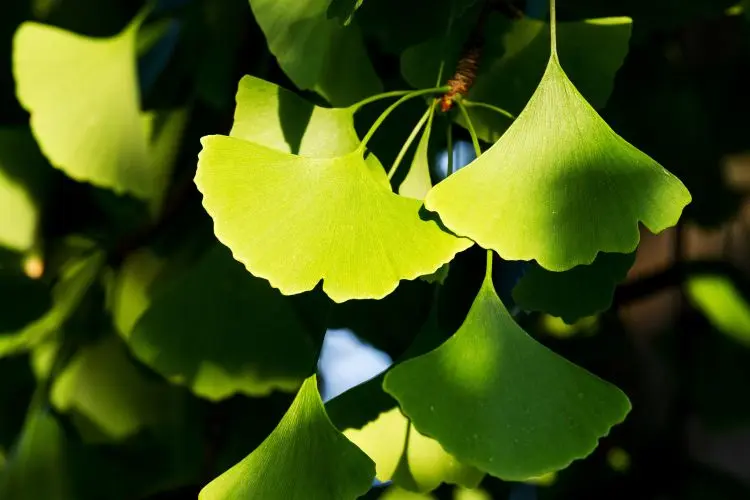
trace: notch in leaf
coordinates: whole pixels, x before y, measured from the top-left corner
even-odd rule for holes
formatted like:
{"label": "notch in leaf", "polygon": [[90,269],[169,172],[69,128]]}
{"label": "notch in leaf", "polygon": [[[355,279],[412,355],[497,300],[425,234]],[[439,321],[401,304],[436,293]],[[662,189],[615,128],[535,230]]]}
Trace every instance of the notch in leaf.
{"label": "notch in leaf", "polygon": [[421,433],[437,440],[445,450],[462,462],[506,480],[523,480],[566,467],[572,461],[586,456],[594,450],[599,439],[607,434],[612,426],[623,421],[630,409],[628,398],[616,387],[566,360],[535,341],[517,325],[495,292],[489,272],[462,326],[449,340],[433,351],[395,366],[385,377],[383,388],[397,399],[403,411]]}
{"label": "notch in leaf", "polygon": [[255,451],[206,486],[200,493],[199,500],[249,499],[276,500],[349,500],[360,497],[370,489],[375,473],[374,463],[335,428],[327,416],[316,385],[316,376],[312,375],[305,381],[293,403],[276,428]]}
{"label": "notch in leaf", "polygon": [[564,271],[582,264],[591,264],[599,252],[632,253],[639,242],[639,221],[653,233],[658,233],[675,224],[692,197],[682,183],[655,161],[616,134],[586,101],[567,77],[558,60],[554,17],[552,23],[552,52],[540,84],[523,111],[498,142],[472,163],[434,187],[427,195],[425,205],[429,210],[437,212],[447,227],[460,235],[469,237],[485,248],[492,249],[507,260],[536,260],[544,269]]}

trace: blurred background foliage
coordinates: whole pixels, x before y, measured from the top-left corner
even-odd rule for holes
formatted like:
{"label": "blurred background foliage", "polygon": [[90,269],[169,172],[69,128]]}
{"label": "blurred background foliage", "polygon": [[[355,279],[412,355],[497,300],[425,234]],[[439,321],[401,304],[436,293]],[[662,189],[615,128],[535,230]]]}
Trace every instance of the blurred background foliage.
{"label": "blurred background foliage", "polygon": [[[355,49],[332,29],[332,55],[321,67],[281,68],[246,0],[161,0],[137,33],[138,113],[149,118],[144,146],[154,177],[147,179],[148,195],[100,182],[78,182],[70,172],[53,167],[30,131],[28,115],[18,100],[13,69],[13,40],[21,23],[32,20],[90,37],[113,37],[128,26],[144,4],[133,0],[6,0],[0,7],[0,497],[11,499],[193,499],[205,484],[253,450],[277,424],[324,344],[320,377],[326,399],[371,376],[401,356],[429,318],[435,283],[405,282],[388,298],[335,304],[315,293],[289,299],[247,274],[216,241],[193,181],[201,136],[230,131],[237,83],[247,73],[295,90],[315,103],[345,104],[380,90],[410,88],[409,67],[402,71],[403,52],[442,36],[450,0],[366,0],[351,21],[363,45]],[[750,494],[750,262],[750,6],[733,0],[560,0],[558,8],[561,21],[625,15],[634,19],[630,43],[601,114],[618,132],[684,180],[694,199],[678,228],[654,237],[645,231],[635,261],[613,271],[618,282],[610,309],[595,316],[568,317],[553,310],[520,314],[519,323],[548,347],[624,389],[633,402],[633,412],[591,455],[560,472],[525,483],[508,483],[486,476],[473,491],[444,484],[425,495],[386,485],[373,488],[364,498],[411,499],[746,499]],[[440,301],[439,331],[449,334],[461,324],[483,276],[484,252],[473,247],[452,262]],[[391,162],[422,111],[416,104],[399,107],[391,124],[369,144],[384,164]],[[357,406],[361,413],[340,424],[333,404],[328,409],[336,425],[361,427],[393,404],[365,393]],[[545,19],[547,2],[498,0],[498,15]],[[509,300],[520,270],[507,262],[495,273],[501,295]],[[365,349],[377,349],[371,371],[346,361]],[[366,130],[385,106],[378,103],[358,114],[358,128]],[[58,113],[78,112],[100,96],[81,101],[60,102]],[[114,80],[108,99],[128,99]],[[344,345],[334,342],[341,330],[357,336]],[[65,68],[51,68],[46,78],[64,80]],[[534,302],[518,287],[511,296],[522,303]],[[502,31],[487,34],[502,51]],[[434,158],[446,146],[436,132]],[[92,136],[104,141],[106,131],[91,130]],[[80,115],[115,112],[102,107]],[[476,2],[458,2],[470,11]],[[443,176],[436,160],[434,178]]]}

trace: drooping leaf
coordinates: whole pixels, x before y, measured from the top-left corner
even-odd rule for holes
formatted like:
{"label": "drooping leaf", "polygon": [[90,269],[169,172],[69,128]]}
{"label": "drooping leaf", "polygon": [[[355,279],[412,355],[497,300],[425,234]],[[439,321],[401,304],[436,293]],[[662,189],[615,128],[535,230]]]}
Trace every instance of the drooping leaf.
{"label": "drooping leaf", "polygon": [[120,440],[133,435],[143,428],[155,425],[165,418],[165,413],[170,408],[169,400],[176,395],[171,388],[148,379],[144,375],[128,356],[126,348],[118,337],[111,335],[94,344],[80,349],[61,373],[56,378],[51,390],[51,400],[58,411],[80,415],[95,426],[107,439]]}
{"label": "drooping leaf", "polygon": [[26,326],[18,332],[6,332],[0,333],[0,357],[12,354],[34,347],[56,333],[63,324],[75,311],[85,294],[96,278],[104,260],[103,252],[96,251],[81,257],[73,258],[61,268],[59,280],[52,289],[52,306],[47,313]]}
{"label": "drooping leaf", "polygon": [[[515,115],[521,112],[533,94],[546,68],[549,56],[550,36],[549,24],[527,17],[517,20],[511,20],[499,14],[491,14],[487,20],[485,39],[476,80],[467,96],[471,101],[487,103],[504,109]],[[557,26],[557,38],[561,63],[575,86],[595,109],[603,108],[612,92],[615,76],[627,55],[632,28],[631,18],[619,17],[569,22],[559,22]],[[465,35],[459,32],[454,35],[455,42],[446,45],[441,38],[436,38],[410,48],[402,55],[401,70],[407,80],[416,88],[432,85],[443,57],[450,72],[460,56],[460,37]],[[496,142],[511,123],[509,119],[485,108],[469,107],[469,115],[480,139],[491,143]],[[456,119],[461,126],[466,126],[461,115],[456,113]]]}
{"label": "drooping leaf", "polygon": [[[137,287],[130,286],[120,292],[122,306],[132,301],[132,311],[138,319],[126,339],[135,356],[173,382],[186,385],[198,395],[214,400],[222,399],[237,393],[259,396],[267,395],[274,390],[295,391],[314,366],[315,358],[313,339],[323,334],[313,335],[289,299],[270,287],[267,282],[249,275],[224,246],[216,245],[191,268],[162,286],[151,298],[138,294],[131,299],[127,292]],[[153,275],[151,259],[146,259],[143,266],[129,266],[128,271],[135,275],[123,281],[136,281],[138,273],[147,279]],[[137,316],[145,301],[149,302],[143,315]]]}
{"label": "drooping leaf", "polygon": [[435,350],[397,365],[385,376],[384,388],[398,400],[402,409],[420,432],[435,439],[458,460],[503,479],[522,480],[566,467],[573,460],[587,456],[596,447],[598,439],[607,434],[612,426],[622,421],[630,409],[629,400],[619,389],[560,357],[535,341],[517,325],[495,293],[490,279],[486,278],[464,323],[451,338]]}
{"label": "drooping leaf", "polygon": [[64,432],[52,414],[44,411],[36,410],[30,414],[25,424],[19,440],[6,465],[0,469],[0,498],[18,500],[36,500],[40,499],[57,500],[73,500],[70,482],[66,469],[65,445],[66,441]]}
{"label": "drooping leaf", "polygon": [[346,439],[331,423],[326,413],[316,386],[316,376],[312,375],[304,382],[295,400],[274,431],[260,446],[244,459],[207,485],[199,494],[200,500],[242,499],[247,500],[348,500],[357,498],[369,490],[375,473],[374,464],[364,453]]}
{"label": "drooping leaf", "polygon": [[363,4],[364,0],[332,0],[328,8],[328,18],[338,18],[344,26],[348,26],[353,19],[356,12]]}
{"label": "drooping leaf", "polygon": [[147,199],[152,195],[147,143],[140,107],[136,73],[136,40],[141,21],[139,16],[117,36],[101,39],[85,37],[54,27],[32,22],[22,24],[15,36],[13,50],[13,66],[18,99],[31,116],[31,127],[41,149],[53,165],[75,179]]}
{"label": "drooping leaf", "polygon": [[315,106],[291,92],[274,84],[252,76],[244,76],[239,84],[236,98],[237,104],[230,136],[252,142],[277,150],[309,157],[333,157],[342,156],[355,150],[360,142],[354,127],[354,108],[326,108]]}
{"label": "drooping leaf", "polygon": [[276,57],[281,67],[295,84],[303,90],[315,90],[335,106],[347,106],[365,97],[379,92],[382,87],[368,56],[358,27],[354,25],[342,27],[337,20],[328,18],[327,11],[331,0],[310,0],[303,2],[295,0],[249,0],[256,19],[264,33],[270,50]]}
{"label": "drooping leaf", "polygon": [[425,207],[438,213],[446,226],[458,234],[471,238],[482,247],[495,250],[506,260],[535,260],[547,270],[564,271],[582,264],[591,264],[599,252],[632,253],[639,242],[639,221],[653,233],[658,233],[676,223],[683,209],[691,200],[690,194],[679,180],[653,160],[620,137],[603,121],[572,85],[553,54],[538,89],[523,112],[498,142],[472,163],[435,186],[426,197]]}
{"label": "drooping leaf", "polygon": [[581,318],[605,311],[610,307],[616,286],[624,280],[635,259],[635,253],[627,254],[610,254],[600,253],[591,265],[581,265],[567,271],[559,272],[549,271],[533,262],[513,290],[513,298],[517,305],[528,311],[540,311],[562,318],[567,324],[572,324]]}
{"label": "drooping leaf", "polygon": [[399,187],[398,191],[400,195],[421,200],[423,200],[428,191],[432,188],[432,183],[430,174],[429,155],[429,144],[435,108],[433,105],[429,112],[429,117],[421,138],[414,155],[409,171]]}
{"label": "drooping leaf", "polygon": [[27,128],[0,128],[0,246],[19,252],[26,252],[32,249],[37,242],[41,204],[46,191],[48,176],[51,170],[38,148]]}
{"label": "drooping leaf", "polygon": [[734,284],[729,278],[715,275],[694,276],[688,280],[686,290],[688,297],[700,310],[713,325],[718,330],[726,334],[735,340],[750,347],[750,306]]}
{"label": "drooping leaf", "polygon": [[323,291],[337,303],[350,299],[381,298],[393,291],[401,279],[412,279],[434,272],[457,253],[469,247],[472,243],[444,231],[435,222],[419,218],[420,202],[394,195],[382,167],[373,154],[364,159],[360,150],[339,157],[323,159],[303,157],[277,151],[257,144],[228,137],[204,136],[195,183],[203,194],[203,205],[213,218],[216,235],[253,274],[268,280],[285,294],[294,294],[311,290],[323,279]]}

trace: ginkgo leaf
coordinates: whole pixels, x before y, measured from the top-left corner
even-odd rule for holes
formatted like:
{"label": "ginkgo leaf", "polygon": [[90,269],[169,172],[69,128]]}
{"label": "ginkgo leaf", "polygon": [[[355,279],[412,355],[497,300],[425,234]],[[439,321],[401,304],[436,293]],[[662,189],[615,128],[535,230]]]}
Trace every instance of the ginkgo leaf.
{"label": "ginkgo leaf", "polygon": [[462,462],[506,480],[522,480],[563,468],[574,460],[588,455],[611,427],[624,419],[630,408],[629,400],[619,389],[559,356],[538,343],[516,324],[498,297],[489,278],[486,278],[463,324],[451,338],[435,350],[397,365],[385,376],[384,388],[399,401],[401,408],[420,432],[437,440],[445,450]]}
{"label": "ginkgo leaf", "polygon": [[149,172],[148,147],[143,118],[140,112],[140,99],[136,71],[136,42],[142,16],[138,17],[119,34],[110,38],[89,38],[51,26],[30,22],[23,23],[16,33],[13,45],[13,69],[18,100],[31,115],[31,127],[42,151],[52,164],[76,180],[84,181],[122,193],[127,192],[147,199],[153,194]]}
{"label": "ginkgo leaf", "polygon": [[259,144],[274,149],[307,157],[335,157],[344,155],[355,150],[360,142],[354,127],[354,108],[327,108],[315,106],[294,93],[267,81],[251,76],[244,76],[239,83],[236,99],[237,104],[230,136]]}
{"label": "ginkgo leaf", "polygon": [[421,138],[414,155],[409,171],[399,187],[399,195],[422,200],[432,187],[432,183],[430,174],[429,155],[429,144],[435,108],[434,105],[429,112],[429,117]]}
{"label": "ginkgo leaf", "polygon": [[50,399],[58,411],[77,414],[83,416],[108,438],[118,441],[134,434],[143,428],[157,423],[164,418],[170,396],[175,395],[171,388],[157,383],[145,377],[143,372],[133,363],[120,339],[111,334],[95,344],[80,349],[61,373],[56,378],[52,387]]}
{"label": "ginkgo leaf", "polygon": [[[385,374],[381,374],[343,393],[326,404],[326,409],[334,424],[376,463],[376,478],[382,482],[391,480],[398,486],[413,491],[424,492],[433,490],[443,482],[475,487],[485,474],[471,466],[464,465],[443,450],[439,443],[419,433],[399,409],[396,401],[382,389],[382,381]],[[421,348],[426,342],[434,347],[433,339],[424,340],[425,334],[422,330],[422,339],[408,351],[415,354],[424,352]]]}
{"label": "ginkgo leaf", "polygon": [[333,426],[326,413],[316,386],[316,376],[312,375],[305,381],[291,406],[278,425],[266,440],[248,456],[203,488],[199,496],[199,500],[222,500],[227,499],[262,500],[352,500],[364,494],[370,489],[375,473],[374,464],[365,454],[349,441]]}
{"label": "ginkgo leaf", "polygon": [[592,263],[598,252],[632,253],[639,242],[639,221],[654,234],[675,224],[692,197],[680,181],[656,162],[620,137],[605,123],[574,87],[553,54],[538,89],[524,110],[499,141],[477,159],[437,185],[427,195],[425,205],[427,209],[438,212],[443,223],[457,234],[471,238],[482,247],[495,250],[505,260],[536,260],[545,270],[562,271]]}
{"label": "ginkgo leaf", "polygon": [[0,128],[0,246],[19,252],[26,252],[32,249],[37,242],[41,203],[44,197],[49,173],[53,172],[42,155],[27,127]]}
{"label": "ginkgo leaf", "polygon": [[393,194],[383,168],[373,154],[364,159],[360,150],[339,157],[322,159],[297,156],[238,139],[219,136],[203,137],[195,182],[203,195],[203,205],[213,219],[216,236],[251,273],[268,280],[285,295],[311,290],[323,279],[323,291],[336,302],[352,299],[381,298],[393,291],[401,279],[413,279],[433,272],[459,252],[469,247],[472,243],[442,230],[436,222],[420,218],[420,202]]}
{"label": "ginkgo leaf", "polygon": [[582,265],[563,272],[548,271],[533,262],[513,290],[513,298],[517,305],[528,311],[541,311],[562,318],[567,324],[572,324],[581,318],[605,311],[610,307],[616,286],[624,280],[635,259],[635,253],[627,254],[610,254],[600,253],[591,265]]}
{"label": "ginkgo leaf", "polygon": [[[490,104],[516,115],[522,110],[532,95],[545,70],[549,56],[550,32],[548,23],[527,16],[517,20],[511,20],[501,14],[491,14],[486,20],[486,42],[482,49],[481,64],[475,80],[467,95],[470,101]],[[628,52],[633,20],[626,17],[612,17],[557,23],[557,39],[561,63],[573,83],[594,108],[599,109],[605,106],[613,89],[615,77]],[[404,50],[401,60],[401,72],[410,84],[418,88],[432,85],[444,59],[448,68],[453,67],[460,56],[461,38],[467,36],[458,30],[451,39],[452,43],[446,44],[441,36]],[[511,123],[508,117],[484,107],[472,106],[467,109],[479,138],[490,143],[497,141]],[[457,113],[454,118],[461,126],[466,126],[463,116]]]}
{"label": "ginkgo leaf", "polygon": [[0,467],[0,498],[18,500],[71,500],[75,498],[72,492],[66,457],[66,440],[64,431],[51,413],[34,409],[27,419],[15,449],[4,467]]}
{"label": "ginkgo leaf", "polygon": [[123,279],[124,290],[119,294],[123,307],[132,300],[131,313],[137,314],[145,301],[150,302],[127,336],[127,341],[136,357],[173,382],[186,385],[196,394],[214,400],[222,399],[239,392],[254,396],[264,396],[276,389],[292,392],[297,390],[315,364],[313,337],[291,302],[265,281],[248,274],[223,246],[217,244],[193,266],[161,287],[157,293],[145,300],[142,294],[136,293],[133,299],[127,294],[139,288],[128,284],[141,277],[146,278],[158,276],[150,271],[152,259],[139,259],[141,266],[128,266],[128,271],[136,276]]}
{"label": "ginkgo leaf", "polygon": [[381,91],[381,84],[366,51],[359,28],[354,25],[342,27],[336,19],[329,19],[327,12],[331,0],[309,0],[302,2],[295,0],[249,0],[255,18],[265,35],[268,46],[284,71],[299,88],[306,90],[315,90],[335,106],[344,106],[352,104],[358,100]]}

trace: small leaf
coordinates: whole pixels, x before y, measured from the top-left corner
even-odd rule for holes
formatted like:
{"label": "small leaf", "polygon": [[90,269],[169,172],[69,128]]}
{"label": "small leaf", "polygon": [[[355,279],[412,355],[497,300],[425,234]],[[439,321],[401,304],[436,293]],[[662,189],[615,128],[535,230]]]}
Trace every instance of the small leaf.
{"label": "small leaf", "polygon": [[337,303],[352,299],[381,298],[393,291],[401,279],[412,279],[434,272],[457,253],[469,247],[472,243],[443,231],[434,221],[422,220],[419,214],[421,205],[418,201],[401,197],[393,193],[381,165],[372,154],[365,160],[359,150],[340,157],[323,159],[303,157],[277,151],[249,142],[221,136],[209,136],[202,139],[203,149],[200,154],[196,183],[203,196],[204,206],[213,219],[217,238],[231,249],[235,258],[244,263],[250,272],[269,281],[284,294],[294,294],[311,290],[323,279],[323,291]]}
{"label": "small leaf", "polygon": [[331,0],[310,0],[303,2],[296,0],[249,0],[254,16],[266,36],[268,47],[277,59],[281,68],[300,89],[315,90],[335,106],[346,106],[370,95],[380,92],[382,87],[365,48],[358,26],[341,27],[338,21],[328,18],[327,11]]}
{"label": "small leaf", "polygon": [[80,415],[93,425],[109,439],[120,440],[133,435],[145,427],[151,426],[162,420],[170,397],[176,395],[170,387],[160,385],[146,378],[141,370],[133,363],[120,339],[112,334],[97,343],[80,349],[56,379],[51,390],[51,400],[58,411]]}
{"label": "small leaf", "polygon": [[416,150],[408,173],[399,187],[398,191],[400,195],[415,199],[422,200],[432,187],[432,183],[430,174],[429,155],[429,144],[435,108],[433,105],[429,112],[429,117],[421,138]]}
{"label": "small leaf", "polygon": [[[292,392],[297,390],[316,363],[312,338],[322,336],[322,331],[313,336],[288,298],[269,286],[267,282],[249,275],[223,246],[215,245],[208,253],[184,273],[161,287],[126,339],[137,358],[173,382],[188,386],[197,395],[214,400],[222,399],[239,392],[254,396],[264,396],[276,389]],[[130,272],[153,277],[151,259],[146,259],[142,269],[130,267]],[[142,294],[130,307],[136,315],[144,302]],[[126,304],[130,300],[125,289],[120,294]]]}
{"label": "small leaf", "polygon": [[619,389],[560,357],[535,341],[517,325],[497,296],[490,280],[486,278],[464,323],[450,339],[433,351],[395,366],[385,377],[384,388],[398,400],[402,409],[420,432],[435,439],[450,453],[462,462],[506,480],[523,480],[566,467],[573,460],[587,456],[597,446],[597,440],[608,433],[610,428],[624,419],[630,408],[629,400]]}
{"label": "small leaf", "polygon": [[608,310],[611,305],[616,286],[624,280],[635,259],[635,253],[627,254],[610,254],[600,253],[591,265],[582,265],[563,272],[549,271],[534,263],[530,266],[513,290],[513,300],[523,309],[529,311],[540,311],[562,318],[567,324],[572,324],[581,318]]}
{"label": "small leaf", "polygon": [[745,299],[731,280],[725,277],[708,275],[691,277],[687,284],[687,295],[693,303],[707,318],[715,328],[731,337],[735,340],[750,347],[750,307]]}
{"label": "small leaf", "polygon": [[65,434],[54,416],[47,412],[33,411],[25,424],[19,440],[7,464],[0,469],[0,498],[18,500],[73,500],[67,468],[67,463],[65,450],[66,444]]}
{"label": "small leaf", "polygon": [[601,119],[571,83],[553,54],[539,87],[525,109],[499,141],[477,159],[434,187],[426,197],[425,207],[438,213],[447,227],[460,235],[469,237],[485,248],[495,250],[505,260],[536,260],[544,269],[563,272],[580,264],[591,265],[598,252],[632,253],[639,242],[639,221],[654,234],[676,224],[683,209],[691,200],[690,194],[681,182],[656,162],[620,137]]}
{"label": "small leaf", "polygon": [[292,92],[264,80],[250,76],[244,76],[239,84],[236,98],[237,104],[230,136],[259,144],[274,149],[307,157],[333,157],[342,156],[355,150],[360,142],[354,127],[354,108],[325,108],[313,105]]}
{"label": "small leaf", "polygon": [[52,171],[40,151],[27,128],[0,128],[0,246],[22,253],[29,251],[37,244],[40,218],[40,206],[46,192],[49,175]]}
{"label": "small leaf", "polygon": [[417,493],[402,489],[396,486],[390,486],[379,498],[382,500],[436,500],[433,495],[427,494]]}
{"label": "small leaf", "polygon": [[206,486],[200,493],[199,500],[243,499],[248,500],[352,500],[364,494],[370,489],[375,472],[374,464],[364,453],[346,439],[331,423],[325,411],[316,386],[316,376],[312,375],[305,381],[291,406],[271,435],[252,453]]}

